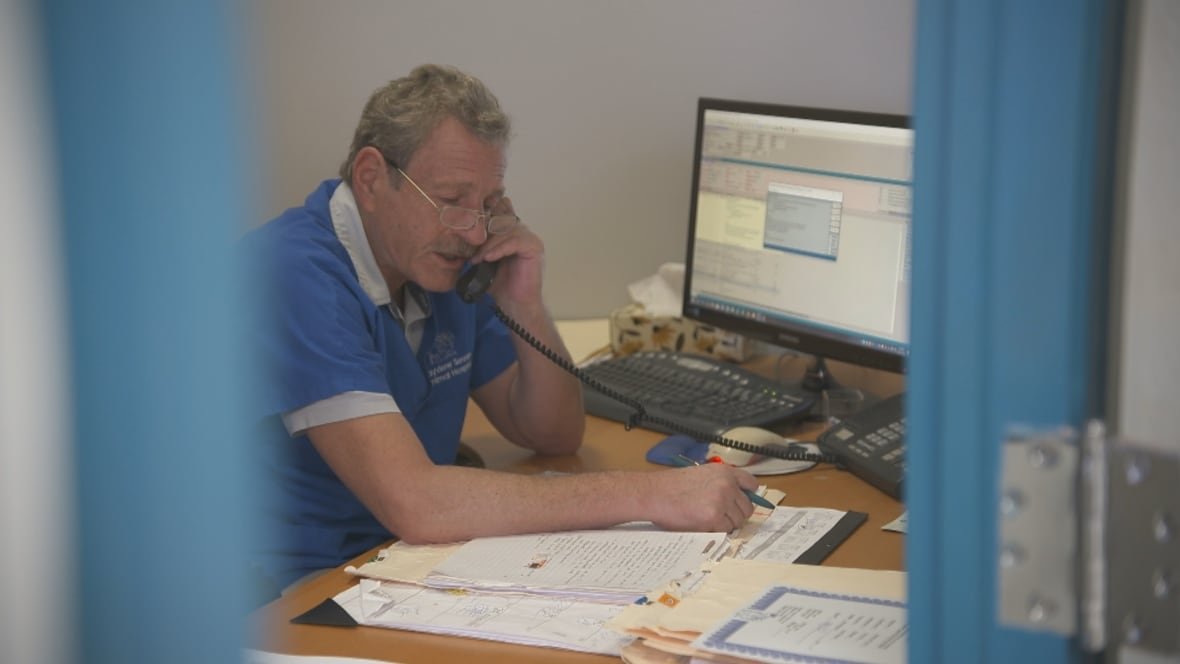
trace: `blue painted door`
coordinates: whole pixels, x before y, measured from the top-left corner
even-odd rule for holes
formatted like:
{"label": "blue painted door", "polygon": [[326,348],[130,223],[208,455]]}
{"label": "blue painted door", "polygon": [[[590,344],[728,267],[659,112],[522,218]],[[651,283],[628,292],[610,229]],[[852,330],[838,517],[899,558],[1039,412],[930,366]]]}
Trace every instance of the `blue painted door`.
{"label": "blue painted door", "polygon": [[933,0],[918,2],[914,122],[916,137],[915,157],[913,345],[909,377],[909,543],[911,628],[910,659],[914,662],[1073,662],[1081,658],[1074,640],[1002,627],[996,617],[996,515],[999,449],[1009,425],[1040,427],[1077,426],[1101,409],[1103,323],[1106,295],[1105,238],[1109,231],[1110,142],[1121,12],[1117,2],[1101,0]]}
{"label": "blue painted door", "polygon": [[238,277],[230,249],[249,216],[243,126],[248,107],[241,94],[242,45],[235,31],[240,17],[233,2],[160,3],[53,0],[40,5],[58,192],[67,285],[74,442],[77,588],[54,600],[67,626],[72,616],[77,624],[74,662],[234,662],[245,640],[251,578],[244,562],[251,510],[244,423],[251,375],[242,346],[247,284]]}

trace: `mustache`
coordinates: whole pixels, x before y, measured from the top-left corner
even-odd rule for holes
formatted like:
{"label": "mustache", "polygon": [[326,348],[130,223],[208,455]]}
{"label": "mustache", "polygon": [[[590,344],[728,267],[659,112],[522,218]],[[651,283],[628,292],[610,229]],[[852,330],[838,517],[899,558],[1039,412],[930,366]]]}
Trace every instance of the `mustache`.
{"label": "mustache", "polygon": [[436,252],[449,256],[460,257],[466,260],[471,258],[476,253],[477,247],[465,243],[449,246],[444,246],[436,248]]}

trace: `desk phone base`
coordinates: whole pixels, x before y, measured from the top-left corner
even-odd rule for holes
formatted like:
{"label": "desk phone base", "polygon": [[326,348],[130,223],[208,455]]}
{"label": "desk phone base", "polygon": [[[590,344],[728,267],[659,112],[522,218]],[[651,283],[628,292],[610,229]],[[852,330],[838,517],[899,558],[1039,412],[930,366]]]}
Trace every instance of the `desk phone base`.
{"label": "desk phone base", "polygon": [[905,432],[906,426],[903,393],[878,402],[832,426],[817,439],[821,451],[838,456],[852,473],[896,499],[902,500],[905,465]]}

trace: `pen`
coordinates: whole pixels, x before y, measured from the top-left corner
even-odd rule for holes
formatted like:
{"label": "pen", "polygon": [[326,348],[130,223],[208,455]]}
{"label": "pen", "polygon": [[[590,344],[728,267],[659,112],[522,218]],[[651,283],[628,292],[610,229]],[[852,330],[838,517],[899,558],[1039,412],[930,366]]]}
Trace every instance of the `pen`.
{"label": "pen", "polygon": [[[752,503],[772,510],[775,509],[775,505],[752,490],[742,488],[742,490]],[[678,466],[684,467],[702,464],[682,454],[678,454],[671,460]]]}

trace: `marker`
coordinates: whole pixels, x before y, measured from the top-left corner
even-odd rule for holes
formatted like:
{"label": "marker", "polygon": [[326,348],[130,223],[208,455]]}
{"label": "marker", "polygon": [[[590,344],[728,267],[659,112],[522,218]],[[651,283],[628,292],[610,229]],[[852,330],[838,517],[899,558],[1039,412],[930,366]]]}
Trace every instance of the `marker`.
{"label": "marker", "polygon": [[[777,506],[772,503],[752,490],[742,488],[742,490],[752,503],[772,510]],[[700,463],[683,454],[678,454],[671,460],[681,467],[686,467],[690,466],[701,465]],[[716,461],[710,460],[710,463],[721,463],[720,458]]]}

